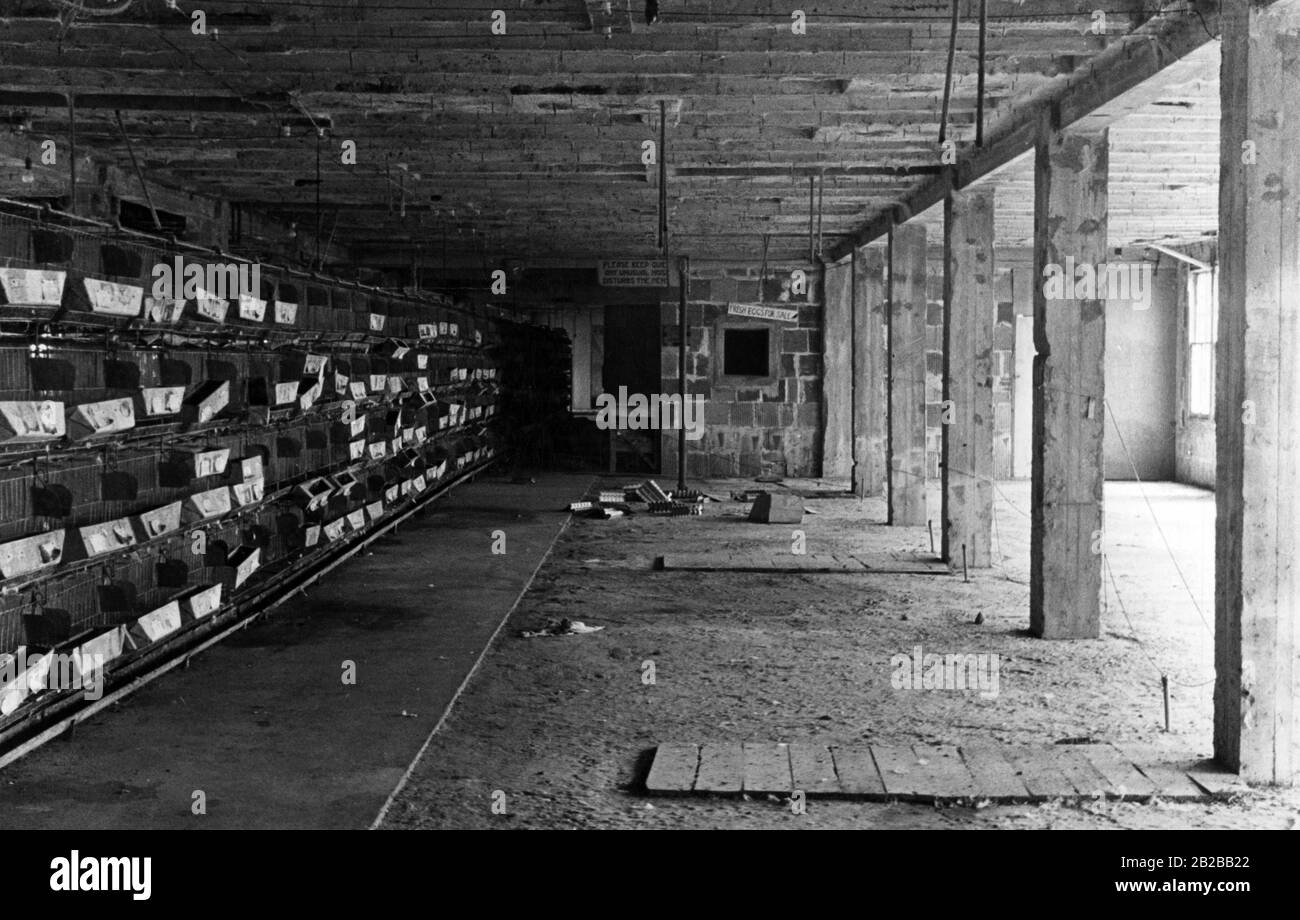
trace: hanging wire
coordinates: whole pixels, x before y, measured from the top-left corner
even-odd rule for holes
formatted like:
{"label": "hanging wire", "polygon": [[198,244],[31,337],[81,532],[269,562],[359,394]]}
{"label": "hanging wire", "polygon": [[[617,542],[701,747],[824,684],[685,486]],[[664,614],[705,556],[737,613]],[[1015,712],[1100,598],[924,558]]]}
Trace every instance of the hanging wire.
{"label": "hanging wire", "polygon": [[1172,683],[1185,688],[1194,689],[1202,687],[1214,682],[1215,678],[1195,683],[1188,683],[1169,677],[1168,672],[1157,663],[1150,653],[1133,623],[1128,613],[1107,555],[1103,553],[1102,557],[1103,565],[1106,571],[1122,614],[1143,654],[1162,678],[1167,678]]}
{"label": "hanging wire", "polygon": [[1103,398],[1103,403],[1114,428],[1135,480],[1139,487],[1139,491],[1150,513],[1152,521],[1196,613],[1207,630],[1213,635],[1214,629],[1208,622],[1165,534],[1158,517],[1145,489],[1145,485],[1140,476],[1136,465],[1128,449],[1117,421],[1108,401]]}

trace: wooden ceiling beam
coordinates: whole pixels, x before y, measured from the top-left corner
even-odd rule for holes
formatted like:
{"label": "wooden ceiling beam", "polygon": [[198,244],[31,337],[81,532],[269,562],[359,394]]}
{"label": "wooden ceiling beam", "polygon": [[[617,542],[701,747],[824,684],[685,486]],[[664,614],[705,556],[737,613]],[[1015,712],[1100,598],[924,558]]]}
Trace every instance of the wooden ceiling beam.
{"label": "wooden ceiling beam", "polygon": [[[981,150],[967,150],[954,168],[921,185],[891,211],[880,214],[860,230],[852,240],[831,249],[828,258],[833,261],[846,257],[853,248],[877,240],[896,224],[943,201],[950,190],[964,187],[1004,166],[1034,148],[1040,115],[1050,109],[1060,128],[1082,122],[1091,128],[1105,125],[1153,101],[1169,82],[1186,79],[1186,71],[1168,70],[1180,60],[1208,44],[1217,30],[1217,9],[1204,18],[1188,14],[1157,19],[1139,35],[1116,44],[1071,76],[1063,85],[1021,107],[1016,118],[993,128],[991,143]],[[1155,79],[1164,72],[1164,81]]]}

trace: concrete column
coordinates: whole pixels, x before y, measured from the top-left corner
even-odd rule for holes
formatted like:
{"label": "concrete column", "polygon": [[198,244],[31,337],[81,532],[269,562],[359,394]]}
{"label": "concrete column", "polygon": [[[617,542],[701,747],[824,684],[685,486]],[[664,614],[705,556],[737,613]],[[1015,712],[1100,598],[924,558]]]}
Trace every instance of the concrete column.
{"label": "concrete column", "polygon": [[996,316],[994,261],[994,195],[989,191],[951,192],[945,204],[944,351],[942,476],[943,514],[942,544],[944,557],[957,570],[965,562],[971,569],[991,566],[993,498],[993,326]]}
{"label": "concrete column", "polygon": [[1290,0],[1265,7],[1252,3],[1226,4],[1222,16],[1223,39],[1219,281],[1220,313],[1218,336],[1216,405],[1217,467],[1215,686],[1214,750],[1217,760],[1250,781],[1292,785],[1295,780],[1297,613],[1300,597],[1296,558],[1300,532],[1300,441],[1300,280],[1297,262],[1300,245],[1300,63],[1300,2]]}
{"label": "concrete column", "polygon": [[853,342],[854,364],[854,455],[853,492],[860,497],[883,494],[886,486],[887,386],[888,379],[887,302],[886,278],[888,248],[883,245],[871,245],[854,251],[854,333]]}
{"label": "concrete column", "polygon": [[927,523],[926,462],[926,231],[923,225],[905,224],[894,228],[890,236],[889,299],[890,303],[888,383],[889,387],[888,456],[889,489],[888,524],[907,526],[923,526]]}
{"label": "concrete column", "polygon": [[1045,638],[1097,638],[1100,634],[1101,553],[1103,474],[1105,301],[1083,282],[1107,258],[1108,132],[1055,131],[1045,123],[1040,133],[1036,155],[1035,210],[1034,335],[1037,354],[1034,360],[1035,397],[1033,411],[1030,627],[1033,634]]}
{"label": "concrete column", "polygon": [[846,260],[841,263],[827,265],[824,274],[824,307],[822,401],[824,412],[822,476],[829,478],[848,478],[851,472],[852,380],[852,265]]}

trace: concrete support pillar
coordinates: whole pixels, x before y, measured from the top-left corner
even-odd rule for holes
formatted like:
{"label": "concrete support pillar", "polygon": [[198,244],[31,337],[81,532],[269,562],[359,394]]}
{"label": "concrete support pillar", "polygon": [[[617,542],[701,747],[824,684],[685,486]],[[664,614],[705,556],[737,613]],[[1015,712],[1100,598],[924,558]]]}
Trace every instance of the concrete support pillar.
{"label": "concrete support pillar", "polygon": [[1105,300],[1086,282],[1107,259],[1108,132],[1057,131],[1044,122],[1036,151],[1034,280],[1035,397],[1033,411],[1030,627],[1033,634],[1045,638],[1096,638],[1100,635],[1101,549],[1103,478]]}
{"label": "concrete support pillar", "polygon": [[1217,478],[1214,745],[1216,759],[1249,781],[1290,785],[1295,781],[1297,614],[1300,604],[1297,553],[1300,531],[1300,306],[1300,159],[1300,2],[1289,0],[1268,7],[1246,2],[1225,4],[1221,19],[1223,34],[1218,343],[1216,404]]}
{"label": "concrete support pillar", "polygon": [[872,245],[854,250],[853,317],[854,403],[853,492],[860,497],[883,494],[887,478],[886,462],[888,355],[887,324],[887,245]]}
{"label": "concrete support pillar", "polygon": [[826,266],[824,277],[823,370],[822,385],[823,427],[822,476],[828,478],[848,478],[851,472],[852,381],[852,266],[849,260]]}
{"label": "concrete support pillar", "polygon": [[992,190],[952,192],[945,203],[944,344],[942,475],[943,519],[942,538],[943,556],[955,570],[965,564],[974,569],[992,565],[993,465],[993,327],[996,316],[994,248],[994,198]]}
{"label": "concrete support pillar", "polygon": [[888,463],[889,485],[888,524],[907,526],[924,526],[927,522],[926,479],[926,231],[923,225],[903,224],[890,233],[889,299],[890,303],[889,341],[889,375]]}

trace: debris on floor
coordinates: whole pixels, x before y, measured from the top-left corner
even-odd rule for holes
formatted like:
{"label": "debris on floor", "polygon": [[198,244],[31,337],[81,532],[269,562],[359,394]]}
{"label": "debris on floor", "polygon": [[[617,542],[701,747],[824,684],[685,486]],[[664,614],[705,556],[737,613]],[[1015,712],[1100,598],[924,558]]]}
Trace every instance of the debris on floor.
{"label": "debris on floor", "polygon": [[631,503],[644,503],[651,514],[665,516],[702,516],[704,503],[710,498],[701,491],[687,489],[671,492],[666,491],[653,479],[624,485],[619,489],[599,488],[595,493],[596,498],[586,498],[570,503],[566,509],[571,513],[583,513],[590,518],[607,520],[635,513],[630,506]]}
{"label": "debris on floor", "polygon": [[561,618],[548,620],[547,625],[539,630],[527,630],[521,631],[521,637],[526,638],[548,637],[587,634],[603,630],[604,626],[588,626],[580,621]]}
{"label": "debris on floor", "polygon": [[709,497],[700,490],[682,489],[671,493],[672,499],[677,502],[703,502]]}
{"label": "debris on floor", "polygon": [[656,502],[666,502],[671,500],[670,495],[661,488],[655,481],[651,479],[640,484],[635,491],[641,500],[649,504]]}

